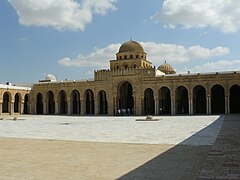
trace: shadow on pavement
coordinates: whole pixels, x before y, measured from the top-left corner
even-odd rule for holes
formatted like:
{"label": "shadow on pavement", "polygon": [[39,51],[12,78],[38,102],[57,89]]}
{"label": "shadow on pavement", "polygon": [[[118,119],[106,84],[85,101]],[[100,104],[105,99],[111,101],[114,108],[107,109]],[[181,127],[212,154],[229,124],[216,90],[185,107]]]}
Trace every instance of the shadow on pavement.
{"label": "shadow on pavement", "polygon": [[208,152],[214,143],[217,136],[222,126],[222,123],[224,119],[224,116],[220,116],[216,121],[206,127],[172,148],[149,161],[119,178],[117,179],[121,180],[142,179],[142,180],[151,179],[176,180],[180,179],[184,180],[188,180],[196,179],[208,155]]}

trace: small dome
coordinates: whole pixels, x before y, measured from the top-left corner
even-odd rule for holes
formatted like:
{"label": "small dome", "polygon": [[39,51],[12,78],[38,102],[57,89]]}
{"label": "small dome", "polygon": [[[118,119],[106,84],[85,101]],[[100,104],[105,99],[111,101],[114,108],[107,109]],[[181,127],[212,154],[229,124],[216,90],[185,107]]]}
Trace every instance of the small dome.
{"label": "small dome", "polygon": [[126,52],[144,52],[144,50],[141,44],[135,41],[129,40],[131,41],[128,41],[122,44],[120,48],[119,49],[119,53]]}
{"label": "small dome", "polygon": [[165,63],[161,64],[157,69],[165,73],[166,74],[176,74],[176,72],[172,66],[170,64],[166,63],[166,60]]}
{"label": "small dome", "polygon": [[49,81],[53,82],[51,81],[56,81],[56,77],[52,74],[48,74],[45,79],[45,80]]}

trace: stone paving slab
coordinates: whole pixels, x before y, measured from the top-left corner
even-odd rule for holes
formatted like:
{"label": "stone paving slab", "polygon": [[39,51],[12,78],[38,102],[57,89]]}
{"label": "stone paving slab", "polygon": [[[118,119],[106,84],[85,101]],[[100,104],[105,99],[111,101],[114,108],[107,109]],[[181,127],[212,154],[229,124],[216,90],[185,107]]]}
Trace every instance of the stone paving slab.
{"label": "stone paving slab", "polygon": [[[213,115],[215,116],[154,116],[155,119],[160,119],[162,120],[149,122],[143,121],[135,121],[144,117],[134,117],[130,116],[120,117],[95,117],[73,116],[29,116],[20,116],[17,121],[8,120],[12,118],[5,118],[4,120],[0,120],[0,137],[30,138],[41,139],[65,140],[94,142],[106,142],[129,143],[158,144],[179,144],[179,143],[187,145],[209,145],[213,144],[222,124],[223,116]],[[192,136],[195,138],[188,138]]]}
{"label": "stone paving slab", "polygon": [[[137,122],[135,117],[72,117],[50,116],[22,116],[16,121],[5,119],[0,121],[0,136],[7,136],[0,138],[0,179],[8,180],[43,179],[89,179],[93,180],[104,179],[172,179],[182,180],[195,179],[201,174],[202,176],[207,173],[211,175],[214,171],[200,171],[209,156],[217,157],[222,156],[222,152],[211,148],[221,128],[224,116],[197,116],[164,117],[163,121],[155,122]],[[231,172],[227,177],[235,179],[238,172],[237,167],[231,167]],[[226,164],[222,167],[221,172],[226,172],[229,164]],[[83,139],[90,142],[82,142]],[[93,142],[96,140],[104,142]],[[229,156],[234,157],[231,152]],[[142,144],[147,141],[149,144]],[[174,145],[169,143],[174,141]],[[218,173],[223,177],[222,173]],[[132,143],[121,143],[126,142]]]}
{"label": "stone paving slab", "polygon": [[210,150],[206,161],[204,165],[199,174],[198,179],[240,179],[240,115],[229,115],[227,116],[226,116],[221,129],[214,144]]}
{"label": "stone paving slab", "polygon": [[6,138],[0,138],[0,180],[27,180],[31,179],[38,180],[77,180],[81,179],[98,180],[115,179],[138,167],[162,153],[172,148],[175,145],[155,145],[131,144],[109,143],[94,143],[84,142],[66,141],[44,140],[28,139]]}

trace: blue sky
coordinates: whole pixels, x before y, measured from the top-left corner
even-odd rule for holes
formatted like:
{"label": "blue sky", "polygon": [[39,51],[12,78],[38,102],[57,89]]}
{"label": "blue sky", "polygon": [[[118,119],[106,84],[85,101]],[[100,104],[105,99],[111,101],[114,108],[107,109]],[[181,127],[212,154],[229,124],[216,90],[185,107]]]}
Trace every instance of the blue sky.
{"label": "blue sky", "polygon": [[93,70],[97,69],[108,68],[110,59],[114,59],[120,45],[131,38],[141,43],[147,53],[149,60],[157,67],[166,60],[180,73],[190,72],[208,72],[240,70],[240,50],[239,46],[240,32],[240,2],[236,0],[152,0],[148,1],[144,0],[62,0],[0,0],[0,84],[9,81],[15,83],[35,83],[50,73],[56,75],[58,80],[68,79],[73,80],[93,78]]}

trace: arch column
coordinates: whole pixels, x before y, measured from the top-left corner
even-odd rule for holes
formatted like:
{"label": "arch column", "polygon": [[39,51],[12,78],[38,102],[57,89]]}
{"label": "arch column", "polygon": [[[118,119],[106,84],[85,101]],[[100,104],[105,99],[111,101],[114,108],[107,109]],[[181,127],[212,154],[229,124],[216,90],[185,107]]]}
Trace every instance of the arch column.
{"label": "arch column", "polygon": [[12,99],[10,102],[10,114],[13,115],[14,113],[14,101],[16,100]]}
{"label": "arch column", "polygon": [[66,101],[67,105],[67,115],[71,115],[72,113],[71,102],[71,98],[67,98],[67,103]]}
{"label": "arch column", "polygon": [[225,114],[229,114],[230,110],[229,96],[229,94],[226,94],[225,97]]}
{"label": "arch column", "polygon": [[86,113],[85,101],[82,96],[81,98],[80,96],[81,110],[81,115],[85,115]]}
{"label": "arch column", "polygon": [[206,107],[207,109],[207,114],[210,115],[211,113],[211,95],[209,94],[206,95],[207,103]]}
{"label": "arch column", "polygon": [[56,98],[54,99],[55,107],[55,113],[56,115],[59,114],[59,111],[58,108],[59,110],[58,105],[58,99]]}
{"label": "arch column", "polygon": [[22,102],[21,100],[20,110],[20,114],[24,114],[24,101],[25,103],[24,99]]}
{"label": "arch column", "polygon": [[47,101],[45,100],[43,100],[43,114],[47,114],[47,107],[46,109]]}
{"label": "arch column", "polygon": [[176,102],[175,98],[175,94],[172,93],[171,96],[171,115],[175,115],[176,113],[175,106],[176,108],[175,102]]}
{"label": "arch column", "polygon": [[138,106],[137,108],[137,103],[136,94],[134,91],[132,97],[133,95],[133,100],[134,106],[133,104],[134,108],[133,107],[134,110],[133,115],[140,115],[141,114],[140,110],[141,110]]}
{"label": "arch column", "polygon": [[158,96],[154,96],[155,110],[155,115],[159,115],[159,100]]}
{"label": "arch column", "polygon": [[34,114],[37,114],[37,102],[35,100],[34,103],[32,103],[34,107],[33,106],[34,110]]}
{"label": "arch column", "polygon": [[94,114],[97,115],[99,114],[99,108],[98,106],[99,102],[98,104],[99,100],[98,102],[97,98],[95,98],[94,105],[94,112],[95,110]]}
{"label": "arch column", "polygon": [[[117,94],[115,92],[113,96],[113,111],[112,111],[114,115],[115,115],[117,109]],[[111,111],[108,111],[111,112]],[[109,110],[111,110],[109,109]],[[110,106],[109,106],[110,107]]]}
{"label": "arch column", "polygon": [[1,99],[0,104],[0,115],[2,115],[2,109],[3,101]]}
{"label": "arch column", "polygon": [[189,99],[189,115],[192,115],[193,113],[193,99],[191,94],[188,95],[189,97],[188,101]]}

